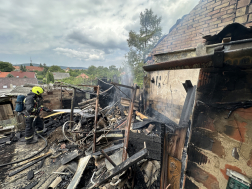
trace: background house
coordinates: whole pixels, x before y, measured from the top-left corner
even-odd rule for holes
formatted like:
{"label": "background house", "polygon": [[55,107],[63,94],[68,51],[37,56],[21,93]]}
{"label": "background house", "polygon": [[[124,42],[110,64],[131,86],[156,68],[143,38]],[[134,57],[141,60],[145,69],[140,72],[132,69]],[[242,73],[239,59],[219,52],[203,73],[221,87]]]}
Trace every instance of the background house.
{"label": "background house", "polygon": [[12,66],[16,69],[13,71],[20,71],[20,66]]}
{"label": "background house", "polygon": [[1,72],[0,70],[0,78],[4,78],[8,76],[7,75],[11,72]]}
{"label": "background house", "polygon": [[23,77],[30,78],[36,78],[35,72],[27,72],[17,71],[13,71],[11,72],[0,72],[0,78],[4,78],[8,76],[8,74],[12,75],[16,78],[25,78]]}
{"label": "background house", "polygon": [[10,74],[17,78],[25,78],[23,77],[32,78],[36,78],[36,76],[35,72],[25,72],[19,71],[17,72],[13,71],[8,73],[10,73]]}
{"label": "background house", "polygon": [[26,66],[26,70],[29,71],[42,71],[45,69],[43,67],[33,66]]}
{"label": "background house", "polygon": [[80,78],[87,79],[89,78],[86,74],[82,73],[82,74],[76,77],[76,78]]}
{"label": "background house", "polygon": [[17,78],[13,77],[15,78],[0,78],[0,89],[6,89],[15,88],[17,86],[23,86],[23,85],[28,83],[33,84],[38,84],[38,82],[36,78]]}
{"label": "background house", "polygon": [[70,68],[68,66],[65,70],[65,72],[69,72],[70,70]]}

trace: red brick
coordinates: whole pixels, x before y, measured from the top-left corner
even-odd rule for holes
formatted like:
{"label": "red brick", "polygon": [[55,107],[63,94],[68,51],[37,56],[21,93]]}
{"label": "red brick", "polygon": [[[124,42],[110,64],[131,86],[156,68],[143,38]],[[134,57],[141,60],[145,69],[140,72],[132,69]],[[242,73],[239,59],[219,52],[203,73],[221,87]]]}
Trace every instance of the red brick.
{"label": "red brick", "polygon": [[231,3],[228,5],[236,5],[237,1],[238,0],[232,0],[228,3]]}
{"label": "red brick", "polygon": [[186,38],[184,36],[180,35],[175,35],[177,36],[173,36],[172,39],[174,40]]}
{"label": "red brick", "polygon": [[201,9],[193,12],[195,16],[196,15],[199,14],[205,11],[206,10],[208,9],[204,8],[201,8]]}
{"label": "red brick", "polygon": [[188,30],[186,31],[189,32],[195,31],[195,28],[192,28]]}
{"label": "red brick", "polygon": [[215,18],[211,18],[213,19],[207,20],[206,19],[205,23],[210,23],[219,19]]}
{"label": "red brick", "polygon": [[217,14],[212,15],[212,18],[218,18],[226,14],[226,11],[223,11]]}
{"label": "red brick", "polygon": [[252,3],[249,7],[249,13],[251,13],[252,11]]}
{"label": "red brick", "polygon": [[218,6],[214,7],[214,10],[221,9],[219,8],[227,7],[229,4],[229,2],[225,3],[224,3]]}
{"label": "red brick", "polygon": [[217,27],[226,26],[230,24],[234,22],[232,21],[228,21],[226,22],[223,23],[217,25],[219,26]]}
{"label": "red brick", "polygon": [[252,14],[249,14],[248,22],[252,21]]}
{"label": "red brick", "polygon": [[232,16],[229,17],[224,19],[222,19],[222,23],[228,22],[229,21],[233,21],[234,19],[234,17]]}
{"label": "red brick", "polygon": [[203,22],[200,22],[193,24],[193,27],[197,27],[202,25],[205,24],[205,21],[201,21]]}
{"label": "red brick", "polygon": [[221,8],[221,12],[224,11],[232,9],[235,9],[236,8],[235,5],[231,5],[223,8]]}
{"label": "red brick", "polygon": [[178,44],[182,42],[183,41],[177,40],[179,41],[175,41],[171,44],[175,45],[173,44]]}
{"label": "red brick", "polygon": [[206,8],[211,5],[215,4],[215,1],[212,1],[206,4],[202,5],[202,8],[205,8],[206,6]]}
{"label": "red brick", "polygon": [[195,30],[194,34],[195,33],[202,33],[204,30],[204,28],[200,28],[202,29]]}
{"label": "red brick", "polygon": [[247,21],[248,15],[243,15],[245,16],[237,17],[235,18],[235,22],[242,24],[242,23],[246,23]]}
{"label": "red brick", "polygon": [[209,25],[212,26],[210,25],[215,25],[221,23],[221,20],[215,20],[217,21],[210,22]]}
{"label": "red brick", "polygon": [[207,7],[207,9],[212,9],[212,8],[217,6],[221,4],[221,1],[219,1]]}
{"label": "red brick", "polygon": [[238,8],[243,7],[249,5],[250,1],[251,0],[242,0],[238,1],[237,9]]}
{"label": "red brick", "polygon": [[199,26],[195,28],[197,30],[201,28],[205,28],[209,25],[208,24],[204,24],[204,25]]}
{"label": "red brick", "polygon": [[204,17],[206,18],[202,18],[198,21],[200,22],[208,20],[211,20],[211,17],[209,16]]}
{"label": "red brick", "polygon": [[188,26],[186,24],[185,26],[177,27],[176,30],[178,31],[181,30],[179,31],[186,29],[187,29]]}
{"label": "red brick", "polygon": [[223,19],[231,17],[235,18],[235,14],[233,13],[231,14],[227,14],[221,17],[221,19]]}
{"label": "red brick", "polygon": [[219,28],[212,29],[211,28],[210,33],[213,32],[217,32],[221,31],[224,27],[217,27]]}
{"label": "red brick", "polygon": [[236,17],[238,17],[244,15],[245,15],[246,11],[246,6],[241,8],[240,8],[236,10]]}
{"label": "red brick", "polygon": [[221,9],[219,9],[208,13],[208,16],[210,16],[214,14],[219,13]]}
{"label": "red brick", "polygon": [[235,13],[235,8],[227,10],[227,14],[234,13]]}
{"label": "red brick", "polygon": [[200,16],[203,15],[208,16],[208,13],[213,11],[211,10],[213,9],[208,9],[210,10],[207,10],[199,14]]}
{"label": "red brick", "polygon": [[212,25],[207,27],[204,29],[209,30],[217,28],[215,25]]}

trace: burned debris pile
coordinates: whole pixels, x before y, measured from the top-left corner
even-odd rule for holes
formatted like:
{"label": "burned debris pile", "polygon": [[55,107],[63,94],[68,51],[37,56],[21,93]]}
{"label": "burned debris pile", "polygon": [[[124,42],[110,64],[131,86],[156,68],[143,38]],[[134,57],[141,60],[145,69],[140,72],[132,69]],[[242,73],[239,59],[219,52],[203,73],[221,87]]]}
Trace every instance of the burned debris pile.
{"label": "burned debris pile", "polygon": [[[83,100],[77,103],[75,102],[75,92],[73,92],[72,104],[71,109],[62,109],[56,110],[51,114],[44,117],[44,127],[47,134],[46,147],[42,154],[38,154],[28,160],[13,164],[8,165],[6,171],[7,176],[2,184],[6,188],[16,186],[19,188],[99,188],[105,189],[120,188],[159,188],[161,165],[161,131],[162,127],[169,127],[160,122],[152,117],[145,115],[139,111],[140,104],[136,96],[137,86],[131,87],[114,83],[112,84],[101,81],[99,86],[91,86],[94,90],[90,92],[90,99],[83,95]],[[10,162],[14,162],[16,158],[21,159],[28,157],[30,153],[35,153],[44,146],[44,141],[40,139],[38,144],[29,145],[27,148],[18,141],[15,145],[24,149],[22,153],[23,157],[10,158]],[[74,91],[83,90],[75,86],[72,86]],[[78,103],[78,107],[73,106]],[[1,148],[9,147],[5,145]]]}

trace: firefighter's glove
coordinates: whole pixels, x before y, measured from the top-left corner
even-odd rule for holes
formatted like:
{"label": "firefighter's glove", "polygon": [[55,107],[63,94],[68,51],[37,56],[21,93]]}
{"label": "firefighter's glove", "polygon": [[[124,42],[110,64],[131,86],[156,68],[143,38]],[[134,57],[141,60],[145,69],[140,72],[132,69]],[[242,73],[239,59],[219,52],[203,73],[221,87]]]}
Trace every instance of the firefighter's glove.
{"label": "firefighter's glove", "polygon": [[43,107],[43,111],[49,112],[53,111],[52,110],[45,107]]}

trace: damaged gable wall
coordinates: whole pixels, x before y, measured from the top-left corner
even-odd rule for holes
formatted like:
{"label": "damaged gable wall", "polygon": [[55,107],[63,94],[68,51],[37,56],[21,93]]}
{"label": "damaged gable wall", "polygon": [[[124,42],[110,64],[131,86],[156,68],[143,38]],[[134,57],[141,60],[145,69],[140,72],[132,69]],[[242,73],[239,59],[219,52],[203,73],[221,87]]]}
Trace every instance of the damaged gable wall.
{"label": "damaged gable wall", "polygon": [[[201,0],[197,6],[187,15],[186,15],[176,27],[159,43],[149,56],[154,54],[165,53],[188,48],[196,47],[198,43],[202,43],[203,41],[202,37],[208,35],[213,35],[221,31],[226,25],[236,22],[242,24],[248,27],[252,26],[252,5],[250,0],[212,0]],[[150,64],[154,62],[148,62]]]}

